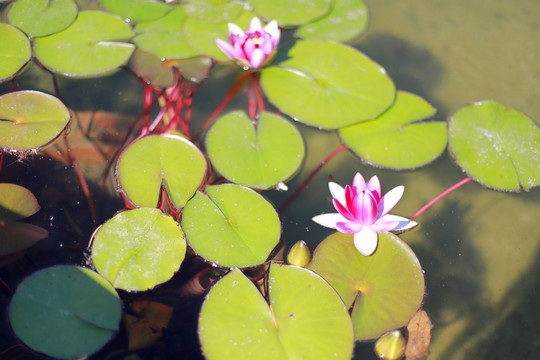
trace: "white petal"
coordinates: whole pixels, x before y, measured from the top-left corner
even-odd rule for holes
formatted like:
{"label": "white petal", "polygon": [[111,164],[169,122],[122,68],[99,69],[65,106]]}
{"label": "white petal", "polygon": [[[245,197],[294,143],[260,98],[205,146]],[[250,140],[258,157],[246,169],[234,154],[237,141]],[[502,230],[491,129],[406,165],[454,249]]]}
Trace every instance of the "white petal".
{"label": "white petal", "polygon": [[363,227],[361,231],[354,234],[354,244],[356,248],[359,252],[365,256],[369,256],[373,254],[377,248],[378,242],[378,233],[368,227]]}
{"label": "white petal", "polygon": [[264,27],[265,32],[269,34],[273,42],[277,40],[279,43],[280,33],[278,26],[277,21],[273,20]]}
{"label": "white petal", "polygon": [[404,186],[401,185],[394,188],[384,195],[381,199],[379,203],[378,213],[380,217],[381,216],[386,215],[397,203],[401,198],[403,194],[404,190]]}
{"label": "white petal", "polygon": [[397,221],[399,222],[397,226],[390,231],[404,231],[409,230],[413,228],[418,225],[418,223],[405,217],[398,216],[396,215],[388,214],[377,220],[381,222]]}
{"label": "white petal", "polygon": [[345,191],[343,187],[338,184],[334,182],[329,182],[329,189],[333,197],[334,198],[340,202],[343,206],[346,206]]}
{"label": "white petal", "polygon": [[348,220],[344,218],[341,214],[337,213],[330,213],[328,214],[324,214],[316,216],[312,218],[313,221],[323,226],[330,228],[336,228],[336,223],[339,222],[347,222]]}
{"label": "white petal", "polygon": [[248,29],[249,32],[253,33],[257,31],[263,31],[262,25],[260,19],[257,17],[253,17],[251,21],[250,22]]}
{"label": "white petal", "polygon": [[240,36],[244,35],[244,31],[237,25],[234,23],[228,23],[228,26],[229,34],[233,34],[237,36]]}

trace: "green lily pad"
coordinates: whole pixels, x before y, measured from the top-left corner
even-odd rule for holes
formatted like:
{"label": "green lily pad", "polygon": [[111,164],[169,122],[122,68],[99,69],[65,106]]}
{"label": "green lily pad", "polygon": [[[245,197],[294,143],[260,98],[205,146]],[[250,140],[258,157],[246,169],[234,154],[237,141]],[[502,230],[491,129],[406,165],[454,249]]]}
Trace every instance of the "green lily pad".
{"label": "green lily pad", "polygon": [[41,209],[36,198],[30,191],[25,188],[15,184],[5,183],[0,183],[0,222],[5,221],[16,221],[31,216]]}
{"label": "green lily pad", "polygon": [[289,26],[302,25],[310,22],[324,15],[330,10],[331,0],[250,0],[249,3],[252,7],[254,12],[263,18],[271,20],[276,20],[280,26]]}
{"label": "green lily pad", "polygon": [[2,40],[2,46],[0,46],[0,83],[10,79],[20,71],[23,67],[31,58],[31,51],[30,42],[26,35],[15,27],[8,24],[0,23],[0,37]]}
{"label": "green lily pad", "polygon": [[64,359],[78,358],[97,352],[118,331],[121,314],[121,302],[114,288],[104,279],[96,273],[88,269],[74,266],[55,266],[38,271],[25,279],[18,287],[11,301],[9,308],[9,319],[14,332],[27,346],[36,351],[55,358]]}
{"label": "green lily pad", "polygon": [[48,35],[58,32],[68,27],[75,19],[78,11],[77,6],[73,0],[17,0],[11,7],[8,14],[8,20],[12,25],[16,26],[32,37],[36,37]]}
{"label": "green lily pad", "polygon": [[187,203],[184,209],[181,223],[186,235],[188,243],[196,253],[207,260],[224,267],[249,267],[264,263],[272,250],[279,242],[281,228],[279,218],[273,206],[260,195],[251,189],[239,185],[229,184],[206,186],[207,195],[199,192]]}
{"label": "green lily pad", "polygon": [[144,291],[169,280],[179,268],[185,256],[186,244],[183,232],[178,223],[170,216],[163,214],[160,209],[150,208],[139,208],[118,213],[99,228],[94,235],[92,246],[92,259],[97,271],[108,280],[117,288],[135,291]]}
{"label": "green lily pad", "polygon": [[70,119],[70,115],[69,111],[61,101],[55,97],[38,91],[32,91],[28,90],[9,93],[4,95],[0,96],[0,148],[21,151],[40,148],[48,144],[58,137],[67,125]]}
{"label": "green lily pad", "polygon": [[200,82],[208,78],[208,75],[212,66],[212,61],[209,57],[200,55],[192,58],[175,60],[173,62],[173,66],[177,68],[183,77],[188,80],[194,82]]}
{"label": "green lily pad", "polygon": [[323,277],[340,295],[347,307],[353,307],[351,316],[356,340],[374,339],[391,330],[404,326],[420,307],[424,294],[424,275],[419,262],[412,250],[398,237],[390,233],[379,233],[378,247],[374,254],[366,257],[357,251],[353,242],[353,236],[349,234],[336,233],[326,238],[314,251],[313,258],[308,267]]}
{"label": "green lily pad", "polygon": [[304,39],[319,40],[326,40],[339,42],[343,42],[355,39],[364,32],[367,27],[369,20],[369,15],[368,8],[362,0],[333,0],[331,10],[324,16],[310,23],[300,26],[296,32],[297,36]]}
{"label": "green lily pad", "polygon": [[198,148],[186,139],[176,135],[154,135],[144,137],[128,146],[121,155],[117,165],[116,175],[119,186],[132,203],[141,207],[156,207],[160,198],[162,184],[164,185],[170,200],[177,209],[182,208],[203,182],[207,166],[205,158]]}
{"label": "green lily pad", "polygon": [[163,17],[156,20],[139,23],[135,28],[137,35],[134,39],[135,44],[144,51],[151,53],[163,59],[180,59],[191,58],[200,54],[192,49],[184,37],[182,29],[182,24],[187,16],[181,6],[175,6],[172,10]]}
{"label": "green lily pad", "polygon": [[278,57],[287,57],[284,61],[261,70],[261,85],[269,100],[277,106],[281,111],[306,124],[326,129],[335,129],[377,117],[393,103],[395,95],[395,88],[393,82],[386,74],[384,69],[357,50],[341,44],[321,41],[299,41],[285,54],[278,53]]}
{"label": "green lily pad", "polygon": [[174,73],[172,68],[165,65],[165,62],[155,55],[137,48],[134,52],[131,61],[134,71],[146,81],[154,86],[165,88],[174,84]]}
{"label": "green lily pad", "polygon": [[254,284],[236,268],[213,286],[203,304],[199,317],[199,337],[204,355],[208,360],[249,359],[279,360],[288,359],[304,359],[308,360],[329,359],[351,359],[354,344],[350,318],[344,305],[335,292],[321,277],[310,271],[299,267],[274,264],[270,268],[268,278],[269,285],[268,292],[270,307]]}
{"label": "green lily pad", "polygon": [[108,10],[112,13],[119,15],[134,22],[149,21],[162,17],[172,8],[163,2],[154,0],[99,0],[104,6]]}
{"label": "green lily pad", "polygon": [[102,76],[107,75],[115,71],[121,66],[127,63],[135,47],[134,45],[123,41],[131,38],[133,34],[131,27],[121,18],[111,14],[97,11],[81,11],[72,25],[62,31],[45,37],[37,38],[34,43],[35,55],[44,66],[51,71],[64,76],[83,78]]}
{"label": "green lily pad", "polygon": [[302,163],[305,153],[305,146],[300,133],[292,124],[280,116],[265,112],[261,113],[256,126],[243,111],[236,111],[227,114],[216,121],[208,132],[206,140],[206,146],[209,157],[216,170],[229,180],[236,183],[250,187],[261,189],[267,189],[290,178],[298,169]]}
{"label": "green lily pad", "polygon": [[[216,23],[209,23],[203,20],[190,17],[185,20],[183,24],[183,33],[190,46],[198,52],[206,55],[220,62],[225,62],[230,60],[219,48],[216,44],[216,39],[228,40],[228,26],[226,22]],[[235,18],[233,22],[243,29],[247,29],[254,14],[248,11],[243,11],[239,16]]]}
{"label": "green lily pad", "polygon": [[365,161],[375,166],[397,169],[413,169],[424,165],[434,160],[444,152],[447,142],[447,135],[446,122],[437,122],[433,121],[425,122],[419,121],[435,115],[436,109],[419,96],[405,92],[398,91],[393,105],[375,120],[363,122],[339,129],[339,134],[343,142],[347,146]]}
{"label": "green lily pad", "polygon": [[520,191],[521,186],[525,191],[540,185],[540,131],[537,125],[525,115],[516,110],[507,108],[503,105],[494,101],[482,101],[460,109],[449,119],[449,150],[456,161],[474,180],[497,190]]}
{"label": "green lily pad", "polygon": [[243,10],[245,5],[243,1],[233,0],[188,0],[181,3],[185,11],[190,17],[209,23],[229,22],[238,17]]}

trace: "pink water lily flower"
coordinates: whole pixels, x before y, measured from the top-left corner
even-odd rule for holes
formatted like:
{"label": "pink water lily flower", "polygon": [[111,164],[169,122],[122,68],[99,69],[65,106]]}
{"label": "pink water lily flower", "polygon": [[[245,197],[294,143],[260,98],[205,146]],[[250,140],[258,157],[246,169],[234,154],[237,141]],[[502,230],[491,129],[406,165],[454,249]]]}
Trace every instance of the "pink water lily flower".
{"label": "pink water lily flower", "polygon": [[217,46],[230,58],[246,69],[256,70],[263,66],[272,60],[280,40],[280,31],[275,20],[262,27],[261,22],[258,17],[253,17],[251,21],[248,29],[245,33],[239,26],[233,23],[228,23],[229,33],[229,42],[221,39],[216,40]]}
{"label": "pink water lily flower", "polygon": [[373,176],[367,184],[361,174],[357,173],[353,180],[352,186],[346,185],[345,189],[334,182],[329,182],[329,188],[333,198],[332,202],[338,213],[323,214],[312,218],[315,222],[326,227],[333,228],[343,233],[354,234],[354,244],[358,251],[366,256],[373,254],[377,247],[378,241],[378,232],[407,230],[417,225],[417,223],[407,218],[389,214],[388,213],[397,203],[403,195],[404,186],[395,187],[381,198],[381,186],[377,176]]}

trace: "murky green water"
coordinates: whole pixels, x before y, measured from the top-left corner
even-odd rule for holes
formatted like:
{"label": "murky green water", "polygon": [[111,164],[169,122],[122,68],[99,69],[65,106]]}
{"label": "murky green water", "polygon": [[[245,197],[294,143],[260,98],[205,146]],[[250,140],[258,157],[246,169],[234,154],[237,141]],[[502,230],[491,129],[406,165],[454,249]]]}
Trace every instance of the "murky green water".
{"label": "murky green water", "polygon": [[[403,236],[417,254],[426,272],[427,288],[425,307],[434,324],[430,359],[532,359],[540,357],[540,279],[540,190],[518,194],[500,193],[485,189],[475,183],[469,183],[439,203],[418,219],[423,226],[420,230]],[[439,109],[436,119],[446,119],[462,105],[491,98],[523,112],[539,123],[540,118],[540,43],[537,39],[540,31],[540,2],[536,0],[508,1],[372,0],[367,1],[372,17],[367,34],[355,45],[385,67],[399,89],[414,92],[424,97]],[[398,173],[362,167],[354,157],[342,154],[327,167],[309,189],[323,187],[328,173],[341,182],[349,182],[355,171],[381,175],[384,192],[398,184],[406,185],[404,198],[394,211],[398,214],[410,215],[437,194],[464,177],[448,155],[419,171]],[[309,149],[320,148],[320,155],[312,155],[306,167],[311,166],[322,157],[338,144],[314,134]],[[325,206],[306,193],[302,200],[308,202],[308,210]],[[300,201],[287,214],[302,213]],[[302,230],[300,225],[295,231],[296,236],[301,236]]]}

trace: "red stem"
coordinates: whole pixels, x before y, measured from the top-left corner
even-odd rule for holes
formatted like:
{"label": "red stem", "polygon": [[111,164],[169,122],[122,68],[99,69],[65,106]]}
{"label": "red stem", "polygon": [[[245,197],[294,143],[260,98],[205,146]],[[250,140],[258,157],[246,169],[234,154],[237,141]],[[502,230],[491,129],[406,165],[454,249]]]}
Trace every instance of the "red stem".
{"label": "red stem", "polygon": [[3,149],[1,150],[0,163],[0,174],[1,174],[5,153],[6,152],[5,149]]}
{"label": "red stem", "polygon": [[254,73],[252,77],[252,81],[254,86],[256,98],[257,100],[258,111],[259,113],[263,111],[265,111],[264,98],[263,100],[262,92],[260,87],[259,80],[257,73]]}
{"label": "red stem", "polygon": [[309,175],[295,191],[279,208],[279,211],[282,212],[299,194],[307,185],[312,179],[322,168],[326,163],[332,159],[337,155],[343,151],[349,149],[345,145],[341,145],[323,160]]}
{"label": "red stem", "polygon": [[472,180],[472,178],[471,177],[467,177],[447,189],[430,201],[414,214],[415,215],[410,216],[410,219],[414,219],[420,215],[438,201],[444,197],[448,194],[465,184]]}
{"label": "red stem", "polygon": [[205,130],[211,123],[221,112],[226,106],[230,100],[234,97],[241,87],[245,81],[252,73],[250,72],[245,72],[242,76],[236,83],[224,99],[209,117],[202,126],[201,129],[195,138],[199,139],[202,134]]}

